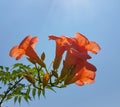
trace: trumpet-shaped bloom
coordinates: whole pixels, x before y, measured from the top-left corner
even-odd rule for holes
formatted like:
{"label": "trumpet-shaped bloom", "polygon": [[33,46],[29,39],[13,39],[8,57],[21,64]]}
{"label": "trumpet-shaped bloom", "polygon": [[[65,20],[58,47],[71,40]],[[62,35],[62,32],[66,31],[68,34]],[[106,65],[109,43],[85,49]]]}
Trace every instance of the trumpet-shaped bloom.
{"label": "trumpet-shaped bloom", "polygon": [[[92,57],[90,55],[89,57],[88,51],[93,52],[91,53],[97,54],[97,53],[100,49],[99,45],[96,42],[90,41],[83,35],[81,33],[77,32],[76,35],[76,37],[69,37],[61,36],[63,37],[50,36],[49,38],[56,41],[56,53],[54,67],[59,62],[60,65],[60,62],[57,59],[61,60],[63,55],[64,51],[67,51],[63,66],[63,69],[62,67],[60,78],[64,79],[66,84],[72,83],[74,82],[78,85],[90,84],[94,82],[96,67],[86,61]],[[57,67],[59,67],[58,65]]]}
{"label": "trumpet-shaped bloom", "polygon": [[34,50],[35,44],[37,43],[38,39],[38,37],[33,37],[32,39],[30,35],[29,35],[25,37],[23,41],[22,39],[22,41],[18,46],[14,46],[10,51],[9,55],[12,57],[13,57],[17,58],[15,59],[18,60],[24,55],[26,55],[32,59],[33,59],[37,60],[38,58],[38,56]]}
{"label": "trumpet-shaped bloom", "polygon": [[70,84],[75,82],[77,85],[81,86],[85,84],[92,84],[94,82],[96,73],[95,70],[96,72],[96,67],[95,66],[91,64],[86,61],[84,62],[80,62],[77,64],[76,64],[75,68],[71,74],[72,75],[67,76],[66,81],[65,79],[65,84]]}
{"label": "trumpet-shaped bloom", "polygon": [[58,69],[59,66],[62,58],[62,56],[68,45],[69,45],[68,38],[64,36],[59,37],[53,35],[49,36],[50,41],[51,40],[55,40],[56,42],[56,55],[54,61],[53,67],[54,69]]}

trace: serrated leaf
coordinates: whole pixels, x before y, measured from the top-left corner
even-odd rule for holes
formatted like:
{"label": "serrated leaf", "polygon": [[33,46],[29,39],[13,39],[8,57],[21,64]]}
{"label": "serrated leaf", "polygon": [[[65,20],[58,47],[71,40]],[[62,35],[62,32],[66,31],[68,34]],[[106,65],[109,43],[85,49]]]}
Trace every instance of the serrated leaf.
{"label": "serrated leaf", "polygon": [[5,96],[2,94],[0,94],[0,98],[3,98]]}
{"label": "serrated leaf", "polygon": [[31,98],[32,97],[28,96],[28,99],[31,100]]}
{"label": "serrated leaf", "polygon": [[9,68],[10,67],[5,67],[5,69],[8,73]]}
{"label": "serrated leaf", "polygon": [[56,94],[56,92],[51,86],[47,85],[46,88],[55,92]]}
{"label": "serrated leaf", "polygon": [[29,95],[30,91],[30,84],[27,89],[26,94]]}
{"label": "serrated leaf", "polygon": [[45,74],[44,71],[45,70],[40,70],[40,75],[44,76],[43,75]]}
{"label": "serrated leaf", "polygon": [[4,67],[2,66],[0,66],[0,70],[3,70]]}
{"label": "serrated leaf", "polygon": [[39,98],[41,94],[41,90],[38,90],[38,96]]}
{"label": "serrated leaf", "polygon": [[21,96],[19,96],[18,99],[19,105],[21,102]]}
{"label": "serrated leaf", "polygon": [[24,95],[24,97],[23,97],[26,102],[30,102],[28,101],[31,100],[31,97],[28,95]]}
{"label": "serrated leaf", "polygon": [[21,63],[17,63],[15,64],[14,64],[12,69],[16,69],[17,68],[21,71],[22,70],[26,71],[26,70],[30,69],[30,65],[25,65]]}
{"label": "serrated leaf", "polygon": [[33,98],[35,98],[36,92],[36,88],[33,88],[32,93]]}
{"label": "serrated leaf", "polygon": [[60,87],[61,88],[63,88],[67,86],[65,84],[61,84]]}
{"label": "serrated leaf", "polygon": [[18,99],[18,96],[15,96],[14,98],[14,102],[15,104]]}
{"label": "serrated leaf", "polygon": [[45,87],[42,91],[42,94],[45,98]]}
{"label": "serrated leaf", "polygon": [[27,103],[28,101],[28,97],[24,96],[24,99]]}
{"label": "serrated leaf", "polygon": [[17,63],[13,65],[13,68],[16,68],[22,65],[22,63]]}
{"label": "serrated leaf", "polygon": [[11,94],[7,95],[6,101],[7,100],[8,100],[12,99],[13,95],[14,94]]}

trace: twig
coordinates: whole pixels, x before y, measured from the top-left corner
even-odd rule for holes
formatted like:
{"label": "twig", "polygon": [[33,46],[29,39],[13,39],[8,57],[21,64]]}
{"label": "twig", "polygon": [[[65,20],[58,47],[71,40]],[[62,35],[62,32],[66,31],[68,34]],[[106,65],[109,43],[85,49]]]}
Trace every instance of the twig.
{"label": "twig", "polygon": [[36,64],[35,63],[36,70],[37,68],[38,75],[39,83],[41,83],[40,72],[42,68],[41,66],[38,70],[38,68]]}
{"label": "twig", "polygon": [[7,91],[4,92],[4,96],[2,98],[0,102],[0,107],[1,107],[1,106],[8,94],[12,89],[16,87],[16,85],[22,81],[23,79],[23,77],[21,78],[16,82],[15,83],[12,87],[8,87]]}

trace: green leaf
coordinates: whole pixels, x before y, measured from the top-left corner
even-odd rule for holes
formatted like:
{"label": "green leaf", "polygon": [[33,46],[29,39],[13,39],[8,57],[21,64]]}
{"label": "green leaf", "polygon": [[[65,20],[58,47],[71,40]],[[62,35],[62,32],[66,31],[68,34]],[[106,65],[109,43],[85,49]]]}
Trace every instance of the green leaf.
{"label": "green leaf", "polygon": [[47,85],[46,88],[55,92],[56,94],[56,92],[51,86]]}
{"label": "green leaf", "polygon": [[25,65],[21,63],[17,63],[15,64],[14,64],[12,69],[18,68],[20,70],[24,70],[25,71],[30,69],[30,65]]}
{"label": "green leaf", "polygon": [[18,99],[18,96],[15,96],[14,98],[14,102],[15,104]]}
{"label": "green leaf", "polygon": [[36,92],[36,88],[33,88],[32,93],[33,98],[35,98]]}
{"label": "green leaf", "polygon": [[6,100],[9,100],[13,98],[13,94],[9,94],[9,96],[8,94]]}
{"label": "green leaf", "polygon": [[29,100],[27,96],[24,96],[24,99],[27,103],[28,101]]}
{"label": "green leaf", "polygon": [[9,67],[5,67],[5,69],[8,73],[9,70]]}
{"label": "green leaf", "polygon": [[40,70],[40,75],[44,76],[43,75],[45,74],[44,71],[45,70]]}
{"label": "green leaf", "polygon": [[26,94],[29,95],[30,91],[30,84],[27,89]]}
{"label": "green leaf", "polygon": [[31,98],[29,95],[26,95],[26,92],[23,97],[26,102],[30,102],[28,101],[32,99]]}
{"label": "green leaf", "polygon": [[4,67],[2,66],[0,66],[0,70],[3,70]]}
{"label": "green leaf", "polygon": [[0,94],[0,98],[3,98],[5,96],[2,94]]}
{"label": "green leaf", "polygon": [[21,102],[21,96],[19,96],[18,99],[19,105]]}
{"label": "green leaf", "polygon": [[15,68],[19,67],[23,65],[22,63],[15,63],[13,66],[13,68]]}
{"label": "green leaf", "polygon": [[38,89],[38,96],[39,98],[41,94],[41,90]]}
{"label": "green leaf", "polygon": [[32,97],[28,96],[28,99],[31,100],[31,98]]}
{"label": "green leaf", "polygon": [[65,88],[67,86],[64,84],[62,84],[58,87],[61,88]]}
{"label": "green leaf", "polygon": [[45,98],[45,89],[46,88],[42,89],[42,94]]}

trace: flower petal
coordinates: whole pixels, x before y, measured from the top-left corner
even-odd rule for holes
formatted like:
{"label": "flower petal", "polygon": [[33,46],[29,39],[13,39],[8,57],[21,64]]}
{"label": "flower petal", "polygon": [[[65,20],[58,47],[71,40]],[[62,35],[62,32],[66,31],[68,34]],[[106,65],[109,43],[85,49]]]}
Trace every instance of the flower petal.
{"label": "flower petal", "polygon": [[[64,47],[64,46],[68,47],[70,45],[69,38],[64,36],[59,37],[52,35],[50,36],[49,37],[50,40],[55,40],[56,41],[56,45],[58,45],[60,47]],[[57,50],[56,49],[56,51],[57,51]]]}
{"label": "flower petal", "polygon": [[79,47],[80,46],[84,46],[89,43],[89,40],[82,34],[78,32],[76,34],[76,39],[78,42]]}
{"label": "flower petal", "polygon": [[79,51],[73,48],[70,49],[71,54],[78,58],[84,60],[92,58],[87,54],[87,52],[82,51],[84,52],[79,52]]}
{"label": "flower petal", "polygon": [[19,48],[26,50],[29,45],[31,39],[31,35],[29,35],[25,37],[22,41],[19,46]]}
{"label": "flower petal", "polygon": [[49,40],[56,40],[61,38],[53,35],[51,35],[47,37],[49,37]]}
{"label": "flower petal", "polygon": [[79,86],[83,86],[85,84],[80,80],[78,80],[74,83],[77,84]]}
{"label": "flower petal", "polygon": [[85,68],[94,72],[97,70],[95,66],[88,62],[85,62]]}
{"label": "flower petal", "polygon": [[82,85],[87,84],[92,84],[94,82],[95,76],[96,73],[92,71],[85,68],[83,68],[80,74],[79,76],[78,74],[79,78],[75,83],[76,83],[76,84],[81,86],[81,84],[82,82],[83,84]]}
{"label": "flower petal", "polygon": [[15,57],[17,61],[19,59],[24,55],[25,55],[25,53],[24,49],[19,49],[19,47],[18,46],[14,46],[10,51],[9,55],[12,57]]}
{"label": "flower petal", "polygon": [[35,46],[35,45],[38,41],[38,37],[36,36],[34,37],[30,40],[29,46],[30,45],[33,49]]}
{"label": "flower petal", "polygon": [[95,54],[97,54],[97,52],[101,50],[100,46],[95,42],[92,42],[92,41],[87,45],[84,47],[89,51],[90,51]]}

